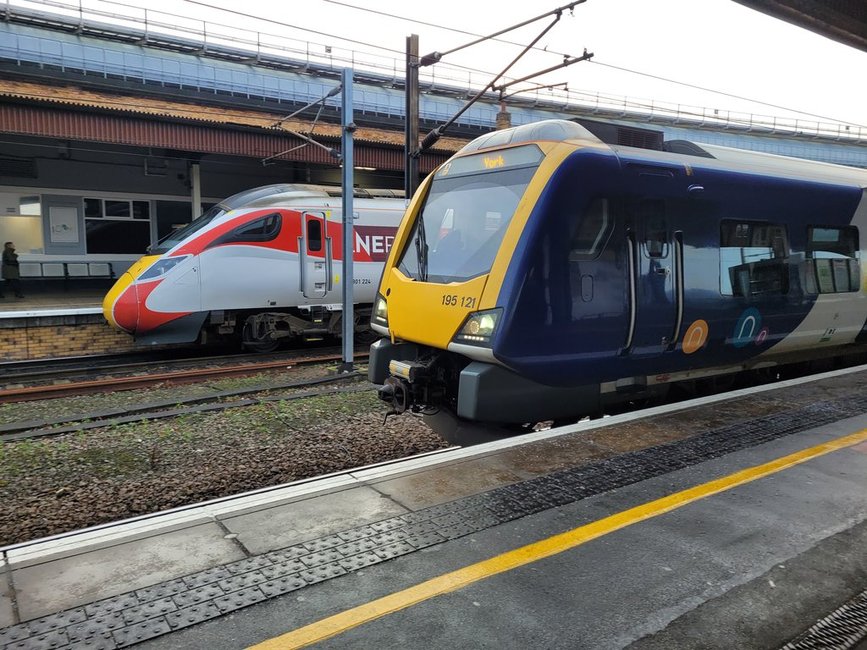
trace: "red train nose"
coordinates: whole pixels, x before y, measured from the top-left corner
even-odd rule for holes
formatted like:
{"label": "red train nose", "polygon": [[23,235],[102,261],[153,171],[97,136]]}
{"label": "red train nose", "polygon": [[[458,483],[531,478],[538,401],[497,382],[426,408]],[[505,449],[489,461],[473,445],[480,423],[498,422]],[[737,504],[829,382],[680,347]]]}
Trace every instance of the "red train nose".
{"label": "red train nose", "polygon": [[103,311],[107,320],[117,327],[133,335],[138,327],[139,313],[137,290],[133,282],[132,275],[127,272],[122,275],[104,300]]}
{"label": "red train nose", "polygon": [[138,304],[136,286],[132,285],[125,289],[116,301],[114,311],[115,321],[119,327],[130,333],[134,333],[138,324]]}

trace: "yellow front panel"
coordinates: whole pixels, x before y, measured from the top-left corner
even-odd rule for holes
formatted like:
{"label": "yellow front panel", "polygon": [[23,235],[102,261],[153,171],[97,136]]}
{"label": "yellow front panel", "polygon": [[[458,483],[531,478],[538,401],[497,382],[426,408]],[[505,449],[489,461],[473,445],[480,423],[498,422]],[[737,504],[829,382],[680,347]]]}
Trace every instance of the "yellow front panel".
{"label": "yellow front panel", "polygon": [[389,325],[393,337],[445,349],[468,314],[479,310],[479,301],[487,279],[487,274],[462,283],[440,284],[419,282],[407,278],[395,268],[389,268],[385,284],[391,290],[387,297]]}
{"label": "yellow front panel", "polygon": [[408,238],[435,173],[428,176],[417,191],[405,215],[390,253],[380,285],[380,293],[386,297],[390,332],[395,339],[406,340],[445,349],[469,313],[504,306],[499,303],[501,287],[518,242],[525,228],[531,212],[552,175],[565,158],[576,150],[584,147],[609,148],[596,141],[574,141],[536,143],[545,155],[534,177],[517,206],[489,273],[462,283],[445,284],[425,283],[407,278],[394,267],[402,251],[409,244]]}
{"label": "yellow front panel", "polygon": [[159,255],[144,256],[131,265],[128,270],[121,275],[103,299],[103,313],[106,319],[112,326],[117,327],[117,323],[114,321],[113,310],[114,305],[118,298],[124,291],[140,274],[154,263],[161,258],[160,254]]}

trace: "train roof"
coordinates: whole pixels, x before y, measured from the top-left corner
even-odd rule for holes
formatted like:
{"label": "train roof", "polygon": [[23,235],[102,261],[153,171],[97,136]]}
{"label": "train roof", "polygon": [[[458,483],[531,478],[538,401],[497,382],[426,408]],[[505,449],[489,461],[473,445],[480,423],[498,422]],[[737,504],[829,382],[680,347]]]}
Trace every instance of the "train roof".
{"label": "train roof", "polygon": [[[226,198],[218,204],[224,209],[229,210],[244,208],[256,208],[278,206],[292,200],[308,198],[312,199],[335,198],[342,198],[342,186],[333,186],[309,184],[295,184],[285,183],[263,186],[244,191]],[[386,189],[353,188],[353,198],[366,199],[379,198],[400,199],[404,197],[404,190]]]}
{"label": "train roof", "polygon": [[807,181],[853,184],[863,188],[867,187],[867,170],[858,168],[701,143],[679,140],[663,142],[661,150],[618,145],[605,141],[584,126],[573,121],[561,120],[545,120],[489,133],[476,138],[460,150],[457,155],[461,155],[492,148],[536,141],[571,141],[609,148],[618,155],[672,163],[788,178]]}
{"label": "train roof", "polygon": [[610,146],[619,155],[687,164],[693,166],[809,181],[851,184],[867,189],[867,170],[860,168],[821,162],[804,159],[681,140],[664,142],[664,151],[660,152],[632,147]]}

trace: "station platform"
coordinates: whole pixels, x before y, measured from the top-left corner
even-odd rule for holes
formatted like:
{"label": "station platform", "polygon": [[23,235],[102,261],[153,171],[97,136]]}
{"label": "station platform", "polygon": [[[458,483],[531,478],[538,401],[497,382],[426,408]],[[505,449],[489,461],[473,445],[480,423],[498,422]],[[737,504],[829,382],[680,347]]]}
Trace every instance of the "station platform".
{"label": "station platform", "polygon": [[131,336],[110,327],[102,314],[102,300],[111,287],[112,281],[80,281],[65,283],[61,280],[52,282],[24,281],[23,286],[24,298],[16,298],[9,292],[4,292],[5,297],[0,300],[0,363],[7,362],[122,352],[134,349],[134,342]]}
{"label": "station platform", "polygon": [[43,316],[49,315],[102,314],[102,301],[110,287],[108,287],[81,287],[65,291],[54,289],[27,292],[24,298],[16,298],[12,295],[6,295],[0,302],[0,319]]}
{"label": "station platform", "polygon": [[[867,365],[820,375],[578,424],[505,440],[342,473],[3,549],[0,588],[0,647],[7,648],[236,648],[362,648],[674,648],[781,648],[843,604],[867,593]],[[867,638],[864,616],[854,626]]]}

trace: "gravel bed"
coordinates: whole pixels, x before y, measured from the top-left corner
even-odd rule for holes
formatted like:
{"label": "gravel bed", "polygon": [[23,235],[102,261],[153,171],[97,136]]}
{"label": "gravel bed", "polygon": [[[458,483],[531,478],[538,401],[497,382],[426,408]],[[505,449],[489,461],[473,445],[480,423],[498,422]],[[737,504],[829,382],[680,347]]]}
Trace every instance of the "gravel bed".
{"label": "gravel bed", "polygon": [[[290,401],[282,401],[164,420],[108,427],[45,439],[7,443],[0,446],[0,545],[6,545],[201,501],[447,447],[447,443],[429,429],[417,416],[384,418],[387,408],[371,391],[342,393]],[[159,392],[190,394],[191,386],[135,391],[2,406],[3,418],[28,419],[89,411],[160,399]],[[262,377],[209,382],[203,393],[265,383]],[[283,378],[268,372],[268,382],[298,380],[304,373],[322,377],[322,369],[302,368]],[[41,413],[13,411],[7,409],[39,405]]]}
{"label": "gravel bed", "polygon": [[10,424],[26,420],[40,420],[71,416],[103,410],[135,406],[140,404],[191,397],[199,397],[222,391],[235,390],[322,377],[333,369],[318,364],[278,371],[273,371],[242,377],[215,378],[203,383],[187,384],[162,384],[146,389],[122,390],[117,392],[74,396],[41,400],[0,404],[0,425]]}

